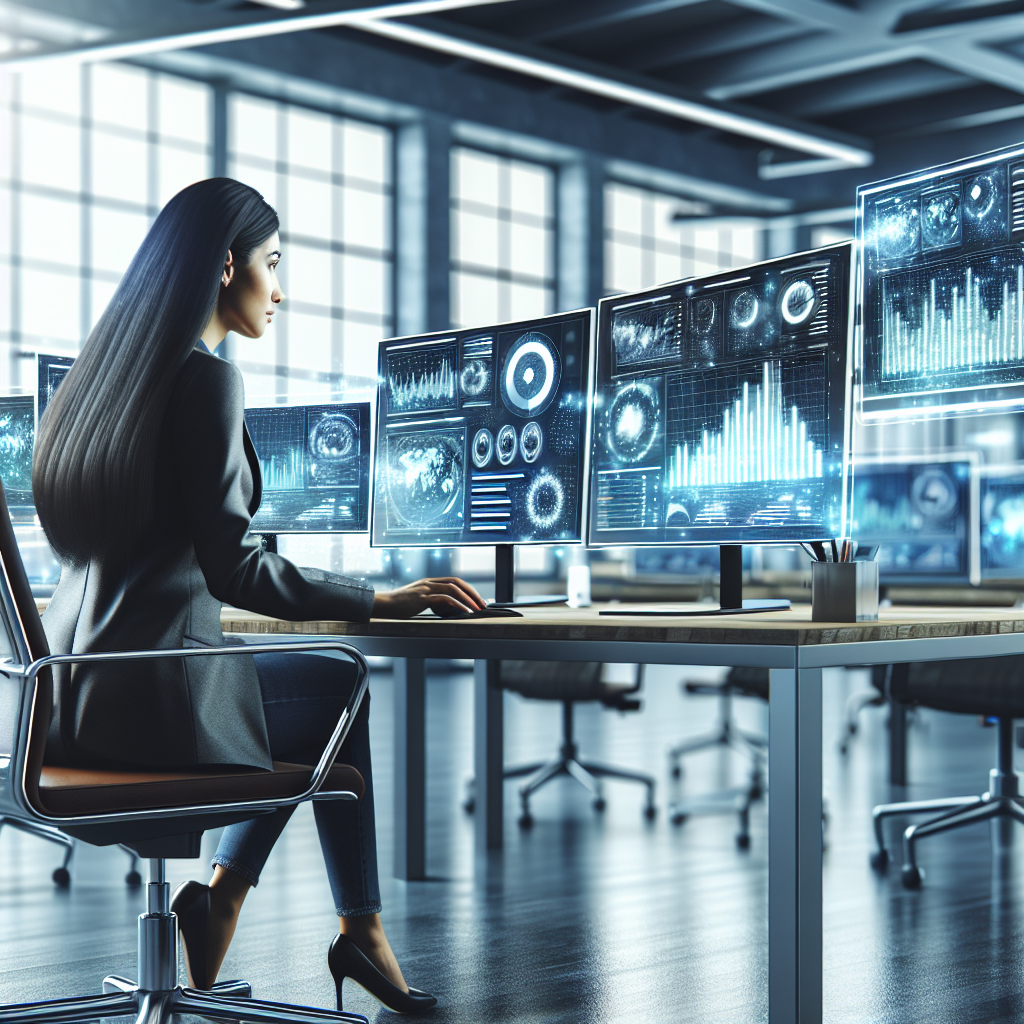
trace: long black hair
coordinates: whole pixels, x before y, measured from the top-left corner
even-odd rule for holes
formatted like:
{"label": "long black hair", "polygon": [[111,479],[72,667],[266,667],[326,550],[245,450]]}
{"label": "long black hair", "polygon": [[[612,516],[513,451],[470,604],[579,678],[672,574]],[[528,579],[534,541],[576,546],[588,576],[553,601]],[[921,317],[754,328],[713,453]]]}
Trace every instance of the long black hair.
{"label": "long black hair", "polygon": [[63,561],[77,563],[136,544],[151,525],[154,511],[156,463],[160,432],[175,379],[215,311],[223,266],[229,249],[238,267],[280,227],[277,214],[256,190],[231,178],[212,178],[192,184],[173,197],[160,212],[75,361],[48,405],[39,425],[33,460],[33,492],[38,515],[51,545]]}

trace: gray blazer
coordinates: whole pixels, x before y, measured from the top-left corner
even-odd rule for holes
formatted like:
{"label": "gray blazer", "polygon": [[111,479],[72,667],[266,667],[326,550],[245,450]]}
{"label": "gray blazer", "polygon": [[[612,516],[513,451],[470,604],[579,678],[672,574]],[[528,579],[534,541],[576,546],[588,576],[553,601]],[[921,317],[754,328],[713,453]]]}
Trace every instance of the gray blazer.
{"label": "gray blazer", "polygon": [[[80,566],[66,564],[43,621],[52,653],[68,653],[224,645],[219,616],[222,603],[288,620],[369,620],[375,592],[366,583],[320,570],[299,569],[280,555],[265,552],[247,530],[263,493],[258,459],[244,423],[243,379],[235,366],[197,349],[190,354],[174,385],[161,435],[155,525],[143,544]],[[176,659],[56,668],[54,675],[54,711],[47,750],[47,763],[179,769],[221,765],[272,767],[257,673],[251,656],[228,657]]]}

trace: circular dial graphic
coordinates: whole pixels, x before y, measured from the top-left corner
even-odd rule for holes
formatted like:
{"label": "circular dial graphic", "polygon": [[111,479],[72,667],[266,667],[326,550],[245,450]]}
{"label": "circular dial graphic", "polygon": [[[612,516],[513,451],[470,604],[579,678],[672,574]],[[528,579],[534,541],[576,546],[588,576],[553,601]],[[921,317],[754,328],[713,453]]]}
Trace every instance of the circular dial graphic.
{"label": "circular dial graphic", "polygon": [[788,325],[796,327],[804,325],[811,321],[817,310],[819,303],[819,297],[812,283],[804,278],[797,278],[786,285],[781,294],[779,302],[780,313],[783,319]]}
{"label": "circular dial graphic", "polygon": [[545,469],[535,477],[528,488],[526,498],[526,509],[528,517],[535,527],[542,530],[550,529],[557,524],[562,514],[565,503],[564,489],[558,478]]}
{"label": "circular dial graphic", "polygon": [[950,191],[936,194],[926,199],[923,208],[922,228],[924,243],[929,246],[944,246],[954,243],[957,239],[960,226],[960,201],[958,193]]}
{"label": "circular dial graphic", "polygon": [[520,439],[520,447],[524,460],[528,463],[533,463],[538,457],[542,449],[543,439],[543,433],[539,424],[532,420],[523,428]]}
{"label": "circular dial graphic", "polygon": [[420,434],[397,439],[393,449],[389,450],[388,489],[394,510],[404,523],[417,528],[428,527],[442,520],[462,498],[462,482],[464,474],[462,446],[449,437],[425,438]]}
{"label": "circular dial graphic", "polygon": [[460,377],[460,384],[463,394],[469,398],[477,398],[485,392],[491,380],[491,374],[490,363],[483,360],[475,359],[467,362],[463,367]]}
{"label": "circular dial graphic", "polygon": [[948,474],[941,469],[926,469],[914,478],[911,487],[911,500],[914,508],[926,519],[933,521],[944,520],[956,513],[959,502],[956,486]]}
{"label": "circular dial graphic", "polygon": [[885,258],[901,257],[916,250],[918,239],[919,215],[916,203],[909,200],[899,200],[877,214],[876,233],[876,242],[879,255]]}
{"label": "circular dial graphic", "polygon": [[501,427],[497,434],[496,447],[497,457],[500,464],[507,467],[515,458],[517,450],[517,435],[514,427],[507,424]]}
{"label": "circular dial graphic", "polygon": [[714,300],[710,298],[702,298],[695,301],[693,305],[692,315],[694,328],[700,333],[707,334],[716,324],[716,309]]}
{"label": "circular dial graphic", "polygon": [[560,372],[560,363],[558,355],[550,339],[545,335],[538,332],[527,332],[514,343],[505,361],[500,379],[502,398],[507,408],[515,414],[523,417],[539,415],[550,405],[556,395]]}
{"label": "circular dial graphic", "polygon": [[491,460],[494,450],[494,439],[489,430],[481,428],[477,431],[473,439],[471,451],[474,465],[478,468],[485,468]]}
{"label": "circular dial graphic", "polygon": [[316,424],[311,432],[308,440],[310,453],[315,459],[326,462],[337,463],[345,462],[358,453],[358,440],[359,434],[357,426],[351,418],[343,414],[330,414],[322,417]]}
{"label": "circular dial graphic", "polygon": [[730,322],[733,327],[740,330],[746,330],[754,326],[760,313],[760,302],[753,290],[746,289],[735,296],[732,301],[730,312]]}
{"label": "circular dial graphic", "polygon": [[992,212],[997,200],[998,187],[996,182],[990,174],[983,174],[967,182],[965,190],[964,213],[974,220],[982,220],[989,216]]}
{"label": "circular dial graphic", "polygon": [[610,404],[607,412],[606,445],[610,452],[622,462],[632,464],[641,461],[651,449],[657,437],[660,405],[657,391],[649,384],[641,381],[631,383],[617,391]]}

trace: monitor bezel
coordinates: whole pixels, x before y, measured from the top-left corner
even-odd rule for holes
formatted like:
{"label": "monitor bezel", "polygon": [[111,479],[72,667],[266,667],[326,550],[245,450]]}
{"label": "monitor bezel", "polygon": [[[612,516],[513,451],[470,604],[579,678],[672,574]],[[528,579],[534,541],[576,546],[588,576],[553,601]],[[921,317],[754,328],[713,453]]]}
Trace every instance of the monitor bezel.
{"label": "monitor bezel", "polygon": [[[963,462],[969,464],[967,542],[968,566],[967,575],[949,573],[926,576],[910,573],[879,573],[880,584],[884,586],[908,586],[919,587],[966,584],[977,586],[981,583],[980,564],[980,485],[977,476],[981,458],[976,450],[958,449],[934,453],[910,452],[895,452],[891,454],[860,457],[854,456],[851,462],[850,479],[855,482],[858,468],[864,466],[901,466]],[[852,532],[852,489],[851,485],[851,536],[856,542],[859,538]]]}
{"label": "monitor bezel", "polygon": [[[317,530],[281,529],[268,529],[250,525],[249,533],[262,536],[364,536],[370,533],[370,517],[372,509],[374,462],[375,452],[375,440],[374,433],[375,417],[372,401],[360,402],[332,402],[304,403],[300,405],[280,404],[270,406],[264,405],[246,407],[242,412],[247,413],[251,410],[276,409],[300,409],[331,407],[341,408],[359,406],[367,406],[366,420],[369,439],[368,471],[366,492],[367,508],[367,526],[358,529]],[[255,451],[256,446],[246,423],[246,430],[249,434]],[[264,487],[263,494],[267,493]]]}
{"label": "monitor bezel", "polygon": [[[721,287],[735,280],[740,283],[748,273],[800,260],[812,260],[816,257],[838,255],[847,259],[848,275],[846,302],[846,340],[843,371],[842,428],[841,536],[848,535],[850,519],[850,465],[852,437],[853,334],[857,320],[856,241],[852,239],[809,250],[773,258],[715,274],[681,279],[641,290],[601,298],[598,306],[591,389],[587,397],[592,425],[597,401],[597,368],[600,351],[602,326],[610,321],[610,310],[626,301],[649,301],[669,289],[677,289],[695,285]],[[743,544],[796,547],[801,541],[833,540],[815,533],[799,540],[792,538],[775,539],[755,534],[717,541],[706,538],[691,540],[600,540],[589,512],[593,504],[593,489],[596,484],[594,449],[597,439],[592,426],[590,432],[591,472],[588,487],[586,542],[587,548],[638,547],[705,547]]]}
{"label": "monitor bezel", "polygon": [[[381,340],[378,346],[378,379],[375,416],[373,475],[371,479],[370,548],[434,548],[493,547],[502,545],[559,547],[584,545],[587,528],[590,468],[590,442],[592,405],[590,397],[594,368],[595,337],[597,313],[595,307],[584,307],[534,318],[513,320],[498,323],[405,335]],[[384,384],[379,371],[383,346],[403,343],[441,341],[450,338],[455,342],[464,335],[522,330],[582,318],[588,320],[583,339],[587,349],[584,365],[585,379],[580,386],[584,402],[583,462],[579,492],[581,505],[579,539],[543,540],[502,539],[491,537],[478,541],[468,540],[418,541],[414,538],[386,542],[377,540],[375,529],[377,514],[377,443],[383,432],[382,416],[385,403],[380,399]]]}
{"label": "monitor bezel", "polygon": [[43,383],[41,377],[42,373],[43,361],[48,359],[53,364],[67,360],[67,366],[69,370],[77,357],[48,353],[36,352],[37,372],[36,386],[34,400],[34,408],[35,420],[37,429],[42,412],[46,409],[40,409],[40,399]]}

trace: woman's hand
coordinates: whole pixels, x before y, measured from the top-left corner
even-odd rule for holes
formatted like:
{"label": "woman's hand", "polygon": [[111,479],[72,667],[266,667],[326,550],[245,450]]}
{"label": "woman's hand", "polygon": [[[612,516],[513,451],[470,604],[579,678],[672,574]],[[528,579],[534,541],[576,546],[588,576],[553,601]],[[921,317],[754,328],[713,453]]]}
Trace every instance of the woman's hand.
{"label": "woman's hand", "polygon": [[409,618],[428,608],[443,617],[483,609],[487,604],[471,585],[456,577],[445,577],[420,580],[389,592],[375,594],[372,614],[373,618]]}

